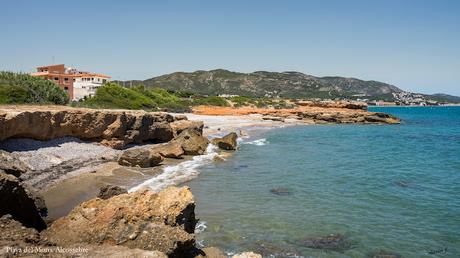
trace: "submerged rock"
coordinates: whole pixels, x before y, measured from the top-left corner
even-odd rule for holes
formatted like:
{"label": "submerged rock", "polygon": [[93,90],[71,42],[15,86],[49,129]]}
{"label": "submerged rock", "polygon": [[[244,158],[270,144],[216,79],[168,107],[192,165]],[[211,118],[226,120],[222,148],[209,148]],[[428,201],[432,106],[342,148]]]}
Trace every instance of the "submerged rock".
{"label": "submerged rock", "polygon": [[184,153],[184,151],[180,143],[175,141],[171,141],[171,142],[158,146],[152,147],[151,151],[154,152],[158,153],[162,156],[166,158],[171,158],[180,159]]}
{"label": "submerged rock", "polygon": [[46,224],[41,217],[38,209],[33,198],[29,197],[33,194],[26,191],[17,178],[12,175],[7,174],[3,172],[0,172],[0,216],[11,214],[12,218],[20,222],[25,226],[34,228],[40,231],[46,228]]}
{"label": "submerged rock", "polygon": [[232,258],[262,258],[262,255],[252,252],[245,252],[243,253],[237,254],[232,256]]}
{"label": "submerged rock", "polygon": [[185,129],[187,130],[182,131],[174,141],[180,143],[183,150],[186,155],[200,155],[204,154],[206,150],[209,143],[209,140],[205,137],[199,134],[194,130],[190,129]]}
{"label": "submerged rock", "polygon": [[102,187],[101,186],[99,193],[97,197],[103,199],[108,199],[114,196],[127,193],[127,190],[121,187],[112,185],[106,185]]}
{"label": "submerged rock", "polygon": [[237,141],[238,135],[234,132],[232,132],[221,138],[216,138],[212,140],[212,143],[217,146],[221,149],[226,150],[236,150],[237,148]]}
{"label": "submerged rock", "polygon": [[207,247],[202,249],[201,249],[198,255],[195,256],[195,258],[227,258],[227,256],[219,249],[215,247]]}
{"label": "submerged rock", "polygon": [[17,177],[19,177],[28,170],[28,166],[23,162],[14,154],[1,150],[0,151],[0,171],[3,171],[9,174],[11,174]]}
{"label": "submerged rock", "polygon": [[384,250],[379,250],[374,253],[371,254],[367,257],[376,258],[399,258],[403,257],[401,255],[390,251]]}
{"label": "submerged rock", "polygon": [[318,249],[329,250],[341,252],[352,248],[352,243],[346,239],[343,235],[339,234],[330,234],[330,235],[323,237],[310,237],[305,239],[301,242],[303,246],[305,246],[309,248]]}
{"label": "submerged rock", "polygon": [[277,195],[283,196],[290,195],[292,194],[290,190],[287,188],[279,187],[281,188],[274,188],[270,190],[271,193]]}
{"label": "submerged rock", "polygon": [[193,196],[188,187],[170,187],[158,193],[143,190],[115,196],[106,200],[96,198],[82,203],[76,207],[66,216],[57,220],[46,230],[41,234],[51,242],[58,245],[66,245],[78,243],[119,245],[147,250],[158,250],[171,257],[184,257],[190,250],[194,249],[195,240],[193,232],[196,224],[194,209],[195,205]]}
{"label": "submerged rock", "polygon": [[405,181],[400,180],[402,181],[398,181],[396,184],[401,187],[405,188],[409,186],[409,183]]}
{"label": "submerged rock", "polygon": [[258,241],[253,244],[254,246],[249,249],[251,249],[258,253],[259,253],[264,257],[293,257],[291,258],[298,257],[302,257],[301,253],[296,250],[293,246],[288,246],[284,245],[282,246],[272,242],[266,241]]}
{"label": "submerged rock", "polygon": [[118,164],[125,166],[133,166],[131,167],[138,166],[143,168],[148,167],[152,167],[158,165],[163,161],[163,157],[160,154],[152,152],[149,150],[141,148],[132,148],[127,150],[122,154],[118,160]]}

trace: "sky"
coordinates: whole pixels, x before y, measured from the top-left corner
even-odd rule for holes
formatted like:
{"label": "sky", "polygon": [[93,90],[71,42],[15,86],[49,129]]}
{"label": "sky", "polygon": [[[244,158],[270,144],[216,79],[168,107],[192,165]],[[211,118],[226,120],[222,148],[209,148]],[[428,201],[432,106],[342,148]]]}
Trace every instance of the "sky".
{"label": "sky", "polygon": [[2,28],[0,36],[0,70],[32,72],[36,66],[61,63],[84,70],[107,74],[118,80],[143,79],[178,71],[207,70],[221,68],[239,72],[268,71],[297,71],[317,76],[341,76],[386,82],[412,92],[433,93],[441,92],[460,96],[460,1],[435,0],[339,1],[252,0],[212,1],[118,1],[114,0],[72,1],[53,1],[1,0],[0,21]]}

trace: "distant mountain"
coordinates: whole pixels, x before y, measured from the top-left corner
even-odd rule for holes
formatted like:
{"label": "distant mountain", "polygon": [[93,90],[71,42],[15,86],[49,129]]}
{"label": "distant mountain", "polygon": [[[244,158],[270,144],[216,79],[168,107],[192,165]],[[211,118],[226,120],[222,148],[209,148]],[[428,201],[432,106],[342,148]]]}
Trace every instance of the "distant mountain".
{"label": "distant mountain", "polygon": [[437,93],[437,94],[430,95],[432,98],[437,99],[446,100],[450,102],[459,103],[460,103],[460,97],[446,94],[441,93]]}
{"label": "distant mountain", "polygon": [[[386,83],[371,80],[367,81],[354,78],[338,77],[317,77],[297,72],[275,72],[259,71],[251,73],[244,73],[234,72],[222,69],[218,69],[207,71],[197,71],[189,73],[185,72],[177,72],[152,78],[142,81],[136,80],[134,81],[122,82],[126,85],[135,85],[142,84],[147,87],[158,87],[170,90],[186,92],[203,95],[237,95],[259,97],[264,97],[313,98],[320,98],[327,99],[340,98],[377,100],[394,101],[401,101],[400,96],[406,98],[413,99],[414,97],[397,87]],[[437,99],[442,100],[447,100],[443,97],[438,95]]]}
{"label": "distant mountain", "polygon": [[254,96],[259,97],[265,96],[272,97],[276,96],[283,97],[331,98],[340,97],[349,97],[353,95],[380,97],[378,96],[390,96],[394,92],[401,92],[402,90],[392,85],[375,81],[365,81],[353,78],[335,77],[317,77],[297,72],[271,72],[261,71],[250,73],[239,73],[221,69],[207,71],[198,71],[190,73],[180,72],[164,75],[141,81],[134,81],[124,82],[130,85],[144,84],[147,87],[159,87],[176,91],[183,91],[205,95],[218,95],[222,94]]}

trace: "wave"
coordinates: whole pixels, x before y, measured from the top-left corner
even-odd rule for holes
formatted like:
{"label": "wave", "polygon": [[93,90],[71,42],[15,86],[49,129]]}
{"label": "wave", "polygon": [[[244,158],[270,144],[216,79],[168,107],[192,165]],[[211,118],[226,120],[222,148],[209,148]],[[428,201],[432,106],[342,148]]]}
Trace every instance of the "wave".
{"label": "wave", "polygon": [[263,139],[260,139],[248,142],[243,143],[243,144],[247,144],[261,146],[269,144],[269,141],[265,138],[261,138]]}
{"label": "wave", "polygon": [[207,227],[206,222],[207,221],[200,221],[196,224],[194,233],[197,234],[205,231]]}
{"label": "wave", "polygon": [[198,176],[200,172],[196,169],[199,167],[212,162],[218,154],[217,151],[218,149],[215,145],[209,144],[206,151],[206,154],[197,156],[194,156],[192,160],[182,162],[176,165],[172,166],[165,167],[162,173],[150,179],[149,179],[138,185],[129,189],[129,193],[140,189],[144,187],[148,187],[153,191],[157,192],[171,185],[176,185],[187,181]]}

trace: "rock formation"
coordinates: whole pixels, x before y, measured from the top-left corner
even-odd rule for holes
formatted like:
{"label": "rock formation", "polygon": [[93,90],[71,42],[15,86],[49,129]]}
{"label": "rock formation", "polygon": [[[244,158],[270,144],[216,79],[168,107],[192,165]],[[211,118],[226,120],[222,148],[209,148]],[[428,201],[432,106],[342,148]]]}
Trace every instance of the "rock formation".
{"label": "rock formation", "polygon": [[186,155],[200,155],[204,154],[206,150],[209,143],[209,140],[205,137],[195,131],[195,130],[191,129],[188,129],[181,132],[174,141],[179,142]]}
{"label": "rock formation", "polygon": [[[176,120],[175,116],[160,112],[127,111],[98,110],[51,106],[46,108],[34,106],[25,106],[21,107],[0,108],[0,141],[10,138],[30,138],[38,140],[49,140],[66,136],[71,136],[87,140],[93,140],[100,141],[105,145],[115,148],[121,148],[130,143],[140,143],[148,141],[165,142],[170,141],[174,136],[174,132],[170,124]],[[181,128],[181,129],[187,125],[180,126],[174,125]],[[181,120],[182,123],[187,120]]]}
{"label": "rock formation", "polygon": [[151,167],[155,166],[159,164],[163,161],[163,157],[160,154],[152,152],[146,149],[137,147],[138,148],[132,148],[125,151],[123,153],[118,160],[118,164],[125,166],[133,166],[131,167],[138,166],[143,168],[147,167]]}
{"label": "rock formation", "polygon": [[121,187],[112,185],[106,185],[102,187],[101,186],[99,193],[97,197],[103,199],[108,199],[114,196],[127,193],[127,190]]}
{"label": "rock formation", "polygon": [[18,158],[15,154],[13,154],[0,150],[0,169],[9,174],[11,174],[17,177],[20,177],[23,173],[27,171],[28,169],[27,165],[20,160]]}
{"label": "rock formation", "polygon": [[163,252],[171,257],[182,257],[194,248],[195,239],[193,234],[196,223],[194,211],[195,205],[193,196],[188,187],[170,187],[158,193],[154,193],[147,190],[142,190],[127,194],[123,194],[104,200],[98,198],[87,201],[74,208],[68,215],[55,221],[42,235],[52,243],[65,246],[78,243],[118,245],[146,250],[157,250]]}
{"label": "rock formation", "polygon": [[238,135],[234,132],[232,132],[221,138],[216,138],[212,140],[212,143],[217,146],[221,149],[226,150],[236,150],[237,148],[237,141]]}
{"label": "rock formation", "polygon": [[183,120],[178,120],[173,122],[170,124],[175,134],[178,135],[183,131],[187,129],[191,129],[194,130],[201,135],[203,131],[204,123],[201,121],[195,121],[187,120],[181,119]]}
{"label": "rock formation", "polygon": [[171,158],[180,159],[184,153],[184,151],[180,143],[176,141],[172,141],[165,144],[157,145],[151,148],[151,151],[154,152],[158,153],[162,156],[166,158]]}
{"label": "rock formation", "polygon": [[17,178],[12,175],[7,174],[3,172],[0,172],[0,216],[10,214],[14,219],[19,221],[26,226],[34,228],[38,230],[42,230],[47,227],[40,215],[36,205],[34,199],[30,197],[31,193],[26,191]]}

